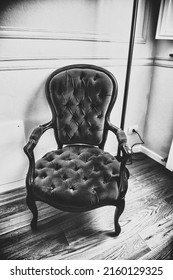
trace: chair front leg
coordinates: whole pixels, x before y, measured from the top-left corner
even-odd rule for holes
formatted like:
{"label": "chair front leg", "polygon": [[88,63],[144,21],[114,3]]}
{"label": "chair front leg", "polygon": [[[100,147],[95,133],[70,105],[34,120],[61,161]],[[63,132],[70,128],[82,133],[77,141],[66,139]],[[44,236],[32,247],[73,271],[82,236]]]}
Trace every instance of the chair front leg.
{"label": "chair front leg", "polygon": [[27,202],[28,207],[31,211],[33,215],[33,217],[31,223],[31,227],[34,231],[37,227],[38,213],[37,207],[35,201],[31,195],[27,195],[26,200],[26,204]]}
{"label": "chair front leg", "polygon": [[119,219],[124,210],[125,206],[125,200],[123,197],[118,203],[116,206],[114,217],[115,234],[117,237],[120,234],[121,230],[120,224],[119,223]]}

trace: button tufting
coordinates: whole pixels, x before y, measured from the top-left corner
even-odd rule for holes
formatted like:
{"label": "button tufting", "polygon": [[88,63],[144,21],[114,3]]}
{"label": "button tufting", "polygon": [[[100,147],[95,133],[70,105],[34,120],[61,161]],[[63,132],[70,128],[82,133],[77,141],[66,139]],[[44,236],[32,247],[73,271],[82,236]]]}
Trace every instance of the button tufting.
{"label": "button tufting", "polygon": [[85,73],[83,72],[81,72],[80,79],[81,80],[85,77]]}
{"label": "button tufting", "polygon": [[64,179],[62,180],[67,180],[68,178],[67,174],[63,174],[62,178]]}
{"label": "button tufting", "polygon": [[99,128],[95,125],[91,126],[90,125],[89,130],[92,132],[98,129]]}
{"label": "button tufting", "polygon": [[96,104],[92,102],[91,105],[90,105],[93,110],[97,110],[96,105]]}
{"label": "button tufting", "polygon": [[37,168],[39,170],[43,168],[44,166],[42,163],[38,165]]}
{"label": "button tufting", "polygon": [[[47,186],[47,191],[59,199],[58,194],[61,191],[65,196],[66,190],[73,198],[77,195],[81,193],[81,196],[84,190],[91,192],[89,197],[95,197],[92,199],[99,201],[99,196],[101,192],[105,192],[108,186],[112,187],[119,173],[118,165],[114,165],[115,159],[113,161],[111,156],[107,153],[97,148],[84,145],[68,145],[61,149],[48,153],[36,166],[36,171],[40,179],[35,179],[35,184],[39,186],[44,184],[43,192],[47,192],[45,186]],[[54,159],[51,163],[47,163],[47,159]],[[38,170],[38,166],[42,165],[43,170]],[[108,163],[112,161],[112,165],[103,163]],[[71,160],[71,162],[67,162],[67,160]],[[44,179],[46,175],[48,178]]]}
{"label": "button tufting", "polygon": [[74,168],[75,171],[78,171],[79,169],[76,165]]}
{"label": "button tufting", "polygon": [[99,98],[102,99],[103,99],[106,94],[107,93],[105,93],[102,91],[100,91],[100,93],[98,95]]}
{"label": "button tufting", "polygon": [[100,170],[98,166],[95,166],[94,169],[95,172],[98,172]]}
{"label": "button tufting", "polygon": [[95,193],[96,193],[96,191],[94,187],[92,187],[92,192]]}
{"label": "button tufting", "polygon": [[45,159],[49,162],[50,162],[54,159],[51,157],[49,157]]}
{"label": "button tufting", "polygon": [[75,112],[72,116],[72,120],[78,125],[79,125],[78,120],[79,122],[79,117]]}
{"label": "button tufting", "polygon": [[77,96],[76,98],[77,90],[76,88],[73,88],[73,95],[76,99],[78,102]]}
{"label": "button tufting", "polygon": [[74,105],[71,99],[69,99],[66,103],[66,104],[63,105],[68,109],[72,107]]}
{"label": "button tufting", "polygon": [[72,160],[72,159],[70,157],[65,160],[70,161]]}
{"label": "button tufting", "polygon": [[[107,111],[111,102],[111,98],[113,91],[112,82],[108,74],[108,76],[97,69],[80,68],[73,71],[73,69],[69,69],[60,73],[59,72],[55,75],[50,83],[49,88],[51,95],[50,101],[54,109],[55,117],[57,117],[58,128],[57,136],[59,143],[66,144],[83,143],[98,146],[102,140],[102,128],[104,125],[104,116]],[[88,120],[93,125],[97,125],[97,127],[88,133]],[[79,134],[78,127],[82,126],[83,132]],[[82,119],[86,113],[88,116],[86,122]],[[65,127],[66,122],[70,127]],[[78,116],[73,116],[76,112]],[[103,110],[105,113],[102,113]]]}
{"label": "button tufting", "polygon": [[54,190],[55,186],[53,184],[49,186],[49,187],[51,191]]}
{"label": "button tufting", "polygon": [[58,164],[56,164],[54,169],[57,170],[58,170],[62,167]]}
{"label": "button tufting", "polygon": [[104,177],[103,180],[103,184],[107,184],[108,182]]}
{"label": "button tufting", "polygon": [[47,172],[45,168],[43,166],[43,168],[39,174],[38,175],[40,178],[45,179],[43,178],[47,177]]}
{"label": "button tufting", "polygon": [[85,106],[84,105],[84,100],[82,98],[78,103],[77,105],[81,107]]}
{"label": "button tufting", "polygon": [[100,78],[99,74],[97,72],[93,79],[94,81],[98,79],[99,78]]}

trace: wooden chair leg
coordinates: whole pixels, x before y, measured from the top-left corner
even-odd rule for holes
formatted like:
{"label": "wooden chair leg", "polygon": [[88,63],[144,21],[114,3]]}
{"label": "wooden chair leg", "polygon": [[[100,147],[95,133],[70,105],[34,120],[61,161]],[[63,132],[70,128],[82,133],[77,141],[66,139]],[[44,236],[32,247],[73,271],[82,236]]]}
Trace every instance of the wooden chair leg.
{"label": "wooden chair leg", "polygon": [[34,231],[36,229],[37,225],[38,216],[38,212],[36,204],[34,200],[29,196],[27,196],[26,198],[26,202],[28,206],[28,207],[31,211],[33,215],[33,218],[31,222],[31,227]]}
{"label": "wooden chair leg", "polygon": [[117,236],[120,234],[121,230],[121,228],[119,224],[119,218],[120,216],[123,212],[125,207],[125,200],[123,197],[123,200],[122,198],[116,206],[114,217],[115,234]]}

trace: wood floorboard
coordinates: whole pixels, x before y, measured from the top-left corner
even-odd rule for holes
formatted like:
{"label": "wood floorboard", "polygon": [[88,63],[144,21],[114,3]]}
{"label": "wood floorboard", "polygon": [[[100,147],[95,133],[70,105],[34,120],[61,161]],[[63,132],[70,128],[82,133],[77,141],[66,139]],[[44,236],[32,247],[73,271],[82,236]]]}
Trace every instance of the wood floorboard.
{"label": "wood floorboard", "polygon": [[171,240],[166,243],[162,244],[162,242],[160,242],[161,244],[155,248],[151,250],[145,255],[144,255],[138,259],[141,260],[173,260],[173,240],[172,242]]}
{"label": "wood floorboard", "polygon": [[134,234],[134,235],[128,238],[128,235],[126,239],[121,241],[121,242],[117,240],[117,244],[113,246],[110,246],[109,251],[105,246],[105,250],[99,254],[98,254],[93,258],[100,260],[105,259],[109,260],[110,259],[129,260],[134,260],[138,259],[141,254],[143,255],[149,252],[150,250],[148,246],[146,244],[140,237],[138,234]]}
{"label": "wood floorboard", "polygon": [[159,246],[161,244],[159,243],[165,244],[169,241],[173,242],[173,215],[170,215],[162,219],[160,219],[152,225],[148,226],[146,226],[146,228],[139,232],[138,232],[142,239],[144,240],[151,250]]}
{"label": "wood floorboard", "polygon": [[119,236],[115,237],[113,233],[114,229],[113,220],[115,207],[107,206],[83,213],[67,213],[53,208],[44,203],[38,202],[39,215],[38,228],[35,232],[30,229],[31,213],[25,203],[26,189],[21,187],[17,189],[0,194],[0,259],[12,260],[17,259],[81,259],[127,259],[131,260],[142,259],[154,260],[173,259],[173,174],[156,162],[146,156],[138,155],[143,160],[135,161],[128,168],[131,175],[129,181],[129,188],[126,197],[126,203],[125,210],[120,218],[121,232]]}
{"label": "wood floorboard", "polygon": [[33,233],[31,230],[29,225],[18,229],[5,235],[1,236],[1,242],[2,242],[0,251],[1,259],[42,259],[54,255],[59,252],[61,248],[68,246],[68,242],[67,241],[64,233],[58,225],[51,221],[45,226],[40,225],[39,230]]}
{"label": "wood floorboard", "polygon": [[13,200],[17,198],[18,199],[20,197],[25,197],[26,195],[26,188],[24,187],[20,187],[11,191],[4,192],[0,194],[0,206],[3,205],[4,201],[6,204],[9,200],[11,203],[11,200]]}
{"label": "wood floorboard", "polygon": [[[126,234],[126,238],[125,240],[123,239],[119,240],[114,238],[114,242],[112,239],[108,239],[108,235],[106,241],[102,240],[102,241],[98,239],[102,235],[95,236],[91,243],[88,238],[88,242],[83,246],[81,242],[79,242],[75,244],[72,245],[74,246],[67,247],[62,251],[60,257],[59,255],[59,259],[66,259],[71,260],[75,259],[84,260],[91,259],[96,260],[94,259],[100,260],[105,259],[120,259],[118,260],[125,259],[137,259],[142,255],[147,253],[151,250],[150,249],[142,239],[136,234],[132,235],[134,236],[128,237]],[[57,255],[53,257],[48,259],[57,259]]]}

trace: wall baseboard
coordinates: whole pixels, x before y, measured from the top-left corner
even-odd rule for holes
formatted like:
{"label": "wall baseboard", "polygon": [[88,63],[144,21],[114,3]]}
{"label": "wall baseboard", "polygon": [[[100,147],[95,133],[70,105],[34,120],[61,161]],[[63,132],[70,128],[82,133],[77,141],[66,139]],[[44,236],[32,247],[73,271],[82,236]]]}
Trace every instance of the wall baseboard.
{"label": "wall baseboard", "polygon": [[24,186],[25,184],[25,180],[24,178],[19,180],[18,180],[14,182],[11,182],[6,184],[0,185],[0,193],[2,193],[7,192],[12,190],[17,189]]}
{"label": "wall baseboard", "polygon": [[173,171],[173,140],[171,146],[168,156],[168,159],[166,164],[166,168],[170,170],[172,173]]}
{"label": "wall baseboard", "polygon": [[166,165],[165,161],[163,161],[163,157],[162,157],[158,154],[154,152],[146,147],[141,145],[140,147],[140,151],[145,154],[151,158],[164,166]]}
{"label": "wall baseboard", "polygon": [[169,68],[173,68],[173,60],[171,58],[161,57],[155,57],[153,65],[157,67]]}

